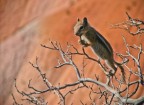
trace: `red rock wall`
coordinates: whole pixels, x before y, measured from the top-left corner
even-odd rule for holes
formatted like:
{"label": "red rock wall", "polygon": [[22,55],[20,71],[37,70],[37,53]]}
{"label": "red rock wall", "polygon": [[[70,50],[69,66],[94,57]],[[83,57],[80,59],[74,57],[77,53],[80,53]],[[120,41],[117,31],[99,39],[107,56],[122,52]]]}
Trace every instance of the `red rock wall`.
{"label": "red rock wall", "polygon": [[[63,84],[65,83],[69,83],[76,80],[76,76],[71,68],[67,67],[62,70],[58,70],[52,69],[52,66],[56,64],[56,59],[59,55],[41,47],[40,44],[48,44],[49,39],[60,42],[64,47],[68,41],[73,44],[78,48],[81,46],[77,43],[78,38],[73,34],[73,25],[75,24],[77,17],[82,18],[87,16],[92,26],[93,25],[100,33],[102,33],[111,44],[115,52],[119,52],[124,53],[124,49],[125,50],[121,34],[124,34],[127,39],[129,43],[137,43],[141,42],[143,45],[143,36],[139,38],[133,37],[129,35],[124,31],[116,29],[110,29],[110,24],[121,22],[127,18],[125,14],[126,10],[132,17],[137,17],[140,19],[144,20],[143,14],[144,12],[144,4],[143,0],[124,0],[126,1],[116,0],[118,1],[112,0],[108,1],[104,0],[66,0],[42,0],[44,1],[38,0],[12,0],[1,0],[0,3],[0,72],[0,105],[3,104],[8,105],[13,103],[10,93],[14,92],[17,99],[20,103],[20,95],[18,95],[13,87],[14,78],[17,78],[18,80],[19,89],[23,90],[27,90],[28,79],[33,79],[31,83],[39,89],[44,89],[44,85],[41,83],[41,79],[37,73],[28,63],[30,61],[34,62],[37,55],[39,58],[39,63],[44,72],[46,72],[49,80],[55,85],[59,83]],[[75,92],[74,96],[70,95],[67,99],[67,103],[68,105],[72,103],[75,105],[81,104],[79,100],[84,100],[85,104],[89,102],[87,96],[90,92],[83,90]],[[92,62],[89,66],[90,70],[86,70],[86,76],[94,78],[94,74],[102,75],[103,74],[100,69],[96,70],[99,66]],[[54,105],[57,104],[58,100],[55,95],[46,95],[44,94],[50,105]],[[143,88],[141,87],[138,93],[134,96],[137,97],[143,94]],[[75,60],[79,66],[81,65],[79,59],[75,57]],[[97,104],[101,104],[100,100]],[[92,53],[88,50],[90,55]]]}

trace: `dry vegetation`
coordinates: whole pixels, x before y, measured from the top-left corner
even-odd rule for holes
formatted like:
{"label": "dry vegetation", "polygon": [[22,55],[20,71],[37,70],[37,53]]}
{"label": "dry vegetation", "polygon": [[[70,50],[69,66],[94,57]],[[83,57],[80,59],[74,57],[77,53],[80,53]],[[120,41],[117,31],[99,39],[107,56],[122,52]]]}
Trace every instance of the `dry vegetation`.
{"label": "dry vegetation", "polygon": [[[73,94],[76,91],[83,88],[90,90],[90,94],[86,97],[89,98],[91,102],[91,105],[96,105],[96,100],[91,97],[91,94],[98,94],[101,101],[102,97],[105,101],[104,102],[105,105],[112,105],[110,104],[120,105],[124,104],[125,105],[141,105],[144,101],[144,96],[140,96],[139,98],[135,99],[131,98],[138,92],[139,88],[140,85],[144,86],[144,76],[142,73],[142,69],[140,60],[143,59],[142,56],[144,53],[143,49],[142,44],[138,45],[132,44],[134,45],[129,45],[124,37],[123,36],[123,40],[125,44],[126,49],[126,54],[122,54],[118,53],[117,54],[122,60],[122,61],[121,65],[124,67],[128,74],[127,73],[126,83],[124,83],[118,78],[122,77],[113,76],[109,75],[109,68],[108,68],[98,60],[88,55],[88,53],[84,50],[86,49],[82,47],[81,51],[80,51],[75,47],[67,42],[67,47],[65,51],[58,42],[56,42],[50,41],[50,46],[42,45],[41,46],[47,49],[52,51],[56,51],[60,55],[60,59],[57,59],[58,63],[58,64],[54,67],[58,69],[64,66],[71,66],[75,72],[75,74],[77,77],[77,81],[74,82],[69,84],[65,83],[65,85],[53,86],[53,83],[51,83],[41,69],[38,63],[38,57],[36,57],[36,63],[34,63],[30,62],[31,66],[38,72],[45,85],[47,89],[43,90],[39,90],[32,86],[31,84],[31,80],[29,81],[28,88],[33,90],[33,92],[29,92],[19,90],[19,85],[18,87],[17,83],[15,79],[15,85],[14,85],[17,92],[23,96],[25,101],[28,101],[36,105],[46,105],[49,103],[43,98],[38,96],[41,94],[51,92],[53,91],[55,95],[59,98],[59,102],[58,104],[62,105],[66,105],[66,98],[69,94]],[[99,78],[96,73],[95,75],[95,79],[85,77],[83,71],[85,70],[80,70],[77,65],[74,61],[73,58],[75,56],[84,56],[84,60],[82,61],[83,69],[85,68],[85,60],[89,60],[89,63],[94,62],[98,63],[101,68],[105,74],[105,77],[108,79],[104,82],[99,80],[100,76]],[[124,29],[130,33],[130,35],[136,35],[133,37],[138,37],[136,36],[141,35],[144,33],[144,22],[138,19],[134,19],[130,17],[127,12],[128,20],[119,24],[113,25],[114,28],[119,28]],[[13,93],[12,96],[14,101],[14,105],[21,105],[17,101]],[[137,52],[137,56],[135,56],[131,53],[131,49]],[[136,80],[132,81],[129,79],[133,76],[136,76],[137,78]],[[135,32],[131,31],[131,27],[136,27],[137,30]],[[133,62],[134,67],[135,65],[135,70],[129,66]],[[62,92],[62,90],[72,87],[71,89],[66,91],[67,92]],[[130,87],[134,87],[133,92],[129,92]],[[83,105],[88,105],[81,100],[80,99],[80,103]],[[99,90],[96,90],[92,87],[97,86]],[[124,88],[121,87],[123,86]]]}

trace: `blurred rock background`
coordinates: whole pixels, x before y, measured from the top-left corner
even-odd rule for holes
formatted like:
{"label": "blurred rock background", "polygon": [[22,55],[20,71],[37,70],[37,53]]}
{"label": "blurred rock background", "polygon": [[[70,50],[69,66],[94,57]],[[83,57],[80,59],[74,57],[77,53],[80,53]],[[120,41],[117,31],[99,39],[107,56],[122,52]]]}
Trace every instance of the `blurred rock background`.
{"label": "blurred rock background", "polygon": [[[13,86],[14,79],[17,78],[17,83],[20,90],[28,91],[27,86],[29,80],[32,79],[32,85],[40,89],[45,89],[45,87],[42,83],[42,81],[37,72],[29,65],[28,61],[34,62],[37,55],[39,58],[39,64],[42,69],[47,75],[48,79],[55,85],[59,83],[63,84],[72,82],[76,80],[76,76],[74,72],[71,67],[66,67],[61,70],[56,70],[52,67],[57,64],[57,59],[59,55],[56,53],[43,48],[39,45],[41,44],[49,45],[48,44],[49,39],[53,41],[57,41],[61,43],[64,48],[67,42],[71,43],[79,49],[81,46],[77,42],[78,38],[73,34],[73,27],[78,17],[82,19],[83,17],[87,17],[92,26],[94,26],[99,32],[103,34],[105,38],[109,41],[113,48],[115,52],[125,53],[125,49],[121,35],[124,35],[130,44],[136,43],[136,44],[140,43],[144,44],[143,37],[142,35],[140,38],[131,36],[126,32],[122,30],[116,29],[111,29],[111,24],[118,23],[127,19],[125,12],[127,11],[131,17],[138,18],[144,21],[144,1],[142,0],[84,0],[0,0],[0,105],[11,105],[13,102],[11,95],[12,91],[13,92],[18,102],[22,102],[19,93],[18,95]],[[79,91],[76,91],[74,95],[69,95],[66,100],[67,105],[73,104],[76,105],[80,104],[80,100],[86,103],[89,103],[89,99],[87,98],[88,92],[83,89]],[[100,76],[104,73],[99,69],[98,64],[92,63],[88,65],[89,69],[85,73],[87,77],[93,78],[95,73]],[[45,97],[50,105],[56,105],[59,101],[54,94],[43,94],[43,97]],[[140,87],[139,91],[135,94],[134,98],[144,95],[144,91],[143,87]],[[82,61],[77,58],[74,59],[80,68]],[[98,100],[97,96],[93,96],[96,98],[98,105],[102,104],[102,101]],[[92,55],[92,52],[88,49],[88,53]],[[120,61],[118,57],[114,57],[118,61]],[[140,64],[144,64],[144,60],[142,60]],[[100,78],[101,81],[105,78]],[[141,66],[144,68],[144,65]],[[132,78],[133,81],[135,78]]]}

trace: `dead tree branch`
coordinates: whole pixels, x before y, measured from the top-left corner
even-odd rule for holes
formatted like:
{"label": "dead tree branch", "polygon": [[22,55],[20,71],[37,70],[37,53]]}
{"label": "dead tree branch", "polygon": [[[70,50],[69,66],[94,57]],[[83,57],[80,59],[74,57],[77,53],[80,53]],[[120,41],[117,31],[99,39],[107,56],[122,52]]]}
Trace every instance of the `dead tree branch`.
{"label": "dead tree branch", "polygon": [[[60,61],[58,58],[58,64],[54,67],[58,69],[64,66],[71,66],[75,72],[77,79],[75,82],[63,85],[53,86],[51,82],[47,79],[46,73],[43,73],[43,70],[39,67],[38,62],[38,57],[36,57],[36,63],[34,64],[30,62],[29,62],[33,68],[37,71],[46,86],[46,90],[41,90],[34,88],[36,87],[31,86],[31,81],[30,79],[27,87],[33,91],[28,93],[19,90],[17,86],[15,80],[15,87],[18,93],[25,97],[24,101],[25,100],[26,100],[36,105],[47,105],[48,102],[45,102],[45,100],[46,99],[35,96],[40,94],[47,93],[53,91],[58,96],[59,100],[60,100],[58,104],[62,105],[66,105],[66,97],[70,94],[74,94],[74,92],[82,88],[86,88],[90,91],[89,98],[92,104],[92,105],[96,105],[96,100],[92,98],[91,94],[95,94],[100,95],[99,99],[103,98],[105,103],[105,104],[110,105],[114,103],[132,104],[137,105],[138,103],[142,103],[144,100],[144,96],[142,96],[137,99],[130,98],[138,91],[140,83],[143,84],[143,78],[142,69],[140,63],[141,56],[143,53],[142,45],[138,46],[132,46],[128,45],[125,39],[123,37],[126,48],[127,48],[126,55],[120,54],[116,54],[119,56],[123,59],[127,59],[126,61],[122,61],[125,63],[121,63],[126,67],[130,74],[127,81],[128,81],[127,84],[122,84],[127,88],[121,88],[122,83],[121,83],[119,79],[115,76],[115,80],[119,85],[116,86],[113,82],[111,77],[109,74],[108,70],[100,61],[89,56],[86,52],[84,48],[82,48],[82,52],[78,51],[73,45],[67,44],[67,49],[65,50],[64,51],[59,43],[50,41],[51,46],[41,45],[41,46],[50,50],[58,52],[62,60]],[[107,81],[105,82],[100,81],[98,76],[96,75],[95,74],[96,79],[88,78],[87,79],[84,75],[82,70],[81,72],[77,65],[73,60],[73,56],[83,56],[88,60],[98,63],[104,72],[107,79]],[[127,62],[128,64],[130,59],[128,58],[132,58],[137,66],[137,72],[134,72],[127,64]],[[130,49],[131,47],[135,50],[139,50],[138,55],[139,56],[135,57],[131,54]],[[130,81],[130,79],[132,75],[139,77],[139,79],[135,81]],[[136,85],[135,89],[134,90],[130,95],[129,91],[129,88],[133,86]],[[98,91],[93,90],[93,86],[98,86]],[[64,93],[63,94],[62,90],[67,89],[71,89]],[[18,105],[14,97],[13,95],[14,104]],[[93,85],[92,86],[88,86],[87,83],[91,83]],[[85,66],[85,64],[83,60],[83,69]],[[81,104],[86,105],[81,101],[80,100]],[[71,51],[72,48],[74,52]],[[126,95],[121,95],[123,93]],[[118,101],[113,101],[116,100]]]}
{"label": "dead tree branch", "polygon": [[[125,30],[129,33],[134,36],[137,35],[144,33],[144,21],[141,21],[143,20],[132,18],[126,11],[126,14],[128,18],[129,19],[125,21],[117,24],[112,25],[112,28],[123,29]],[[133,30],[134,29],[136,30]]]}

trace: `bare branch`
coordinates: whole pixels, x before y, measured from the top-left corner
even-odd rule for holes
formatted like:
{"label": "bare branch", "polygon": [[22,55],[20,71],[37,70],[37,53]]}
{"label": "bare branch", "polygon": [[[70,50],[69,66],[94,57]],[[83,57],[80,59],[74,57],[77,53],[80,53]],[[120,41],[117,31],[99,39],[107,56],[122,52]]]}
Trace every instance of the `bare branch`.
{"label": "bare branch", "polygon": [[[142,69],[140,63],[140,59],[143,49],[142,51],[142,46],[140,43],[140,47],[136,47],[139,48],[139,52],[137,58],[132,55],[130,51],[129,46],[127,43],[125,38],[123,37],[124,42],[126,46],[127,50],[126,52],[128,56],[132,58],[134,61],[134,62],[137,66],[138,73],[131,72],[133,71],[131,70],[126,66],[129,70],[130,72],[136,75],[140,78],[142,86],[144,83],[143,74],[142,73]],[[134,47],[130,46],[130,47],[135,48],[135,45]]]}
{"label": "bare branch", "polygon": [[[129,19],[125,21],[111,26],[113,27],[111,28],[116,28],[125,30],[129,33],[134,36],[136,35],[143,34],[144,32],[144,27],[143,29],[144,23],[144,21],[137,19],[135,19],[131,17],[130,16],[126,11],[126,14],[128,18]],[[135,28],[138,29],[134,32],[132,32],[131,28]]]}
{"label": "bare branch", "polygon": [[46,74],[43,74],[40,69],[38,65],[38,58],[36,56],[36,64],[34,65],[33,63],[29,62],[34,68],[38,71],[42,78],[47,87],[50,88],[50,85],[46,77]]}
{"label": "bare branch", "polygon": [[[142,45],[138,46],[129,46],[126,41],[124,37],[123,37],[125,45],[127,49],[126,55],[121,54],[117,54],[123,59],[122,65],[124,65],[130,74],[128,78],[128,83],[123,85],[127,87],[122,89],[122,82],[115,76],[113,78],[118,85],[116,85],[112,80],[111,75],[107,70],[109,69],[103,65],[100,61],[91,57],[86,53],[84,48],[82,48],[82,52],[78,51],[79,50],[72,45],[67,43],[67,47],[64,51],[62,47],[59,42],[54,42],[50,41],[51,47],[43,45],[41,45],[41,46],[50,50],[58,52],[61,58],[60,57],[61,60],[58,59],[58,64],[54,67],[58,69],[64,66],[71,66],[75,72],[76,76],[77,76],[76,81],[68,84],[63,85],[59,84],[58,86],[53,86],[51,82],[47,79],[46,74],[42,72],[42,71],[38,64],[38,59],[36,56],[36,63],[34,64],[30,62],[29,62],[32,66],[38,73],[40,75],[43,82],[46,86],[46,89],[42,90],[39,90],[32,86],[31,82],[33,81],[29,79],[28,88],[32,90],[33,91],[28,93],[21,91],[17,88],[16,81],[15,82],[15,87],[18,93],[25,97],[24,101],[25,100],[37,105],[45,105],[47,104],[44,100],[43,98],[37,97],[34,95],[39,95],[45,93],[51,92],[52,91],[56,94],[59,99],[60,100],[58,104],[62,105],[66,105],[66,98],[69,94],[73,94],[76,91],[80,89],[85,88],[90,90],[89,96],[88,96],[91,103],[91,105],[96,105],[96,102],[94,98],[93,100],[92,94],[96,94],[100,96],[99,99],[103,98],[106,101],[104,102],[106,105],[110,105],[116,102],[113,100],[118,99],[117,103],[126,104],[133,104],[142,103],[144,99],[143,95],[137,99],[132,99],[131,97],[135,94],[136,94],[139,88],[139,84],[140,84],[142,79],[143,79],[142,71],[140,63],[141,56],[143,53]],[[85,63],[85,59],[87,59],[91,62],[95,62],[100,65],[101,69],[104,71],[106,79],[107,79],[106,83],[105,83],[99,79],[100,77],[96,74],[94,74],[95,78],[95,79],[90,78],[86,78],[84,75],[84,70],[86,65]],[[73,60],[73,56],[83,56],[85,57],[82,62],[82,70],[79,70],[78,66],[77,65]],[[127,67],[127,63],[129,63],[130,58],[132,58],[137,66],[137,71],[139,72],[134,72],[128,65]],[[133,55],[130,51],[130,47],[134,50],[139,50],[137,57],[133,56]],[[130,79],[132,75],[139,77],[139,79],[135,81],[130,81]],[[135,90],[133,92],[129,93],[129,88],[133,86],[135,86]],[[95,91],[93,88],[93,86],[97,86],[99,88]],[[69,88],[64,94],[62,90]],[[83,105],[88,105],[81,101],[79,102]],[[126,96],[124,97],[121,93],[125,93],[126,91]],[[15,103],[17,103],[14,97],[13,95],[13,99]],[[88,83],[92,84],[91,86],[87,86]],[[74,52],[70,51],[73,50]]]}
{"label": "bare branch", "polygon": [[23,104],[18,104],[13,94],[11,94],[14,101],[13,105],[21,105]]}

